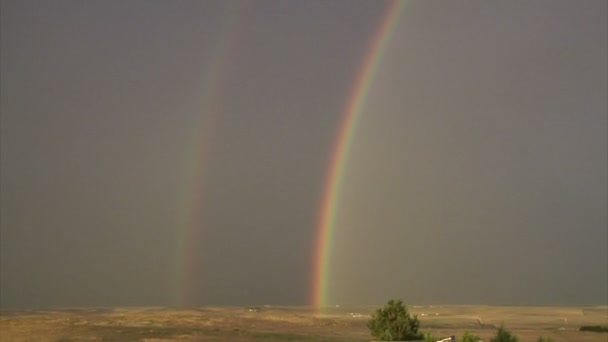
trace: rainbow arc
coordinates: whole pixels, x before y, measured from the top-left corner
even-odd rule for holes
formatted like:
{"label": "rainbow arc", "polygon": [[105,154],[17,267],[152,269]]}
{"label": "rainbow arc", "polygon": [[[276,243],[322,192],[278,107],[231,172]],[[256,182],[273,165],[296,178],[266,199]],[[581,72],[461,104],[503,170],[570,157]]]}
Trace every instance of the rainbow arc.
{"label": "rainbow arc", "polygon": [[338,209],[339,197],[343,184],[345,168],[352,144],[358,122],[363,110],[366,99],[387,46],[390,42],[406,2],[402,0],[392,0],[388,4],[376,31],[372,37],[360,68],[357,72],[354,85],[344,107],[335,141],[330,156],[330,160],[326,173],[324,186],[318,214],[313,265],[312,294],[312,304],[317,310],[328,305],[328,287],[330,271],[330,263]]}

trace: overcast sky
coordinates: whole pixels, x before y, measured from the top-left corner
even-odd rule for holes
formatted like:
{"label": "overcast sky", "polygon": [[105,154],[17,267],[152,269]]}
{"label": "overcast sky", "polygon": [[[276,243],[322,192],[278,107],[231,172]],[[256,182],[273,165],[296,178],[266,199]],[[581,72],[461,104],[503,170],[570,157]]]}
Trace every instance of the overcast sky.
{"label": "overcast sky", "polygon": [[[386,1],[209,1],[63,1],[1,0],[0,64],[0,307],[5,308],[140,305],[187,305],[310,304],[312,262],[317,218],[328,162],[342,111],[371,39],[387,7]],[[370,89],[348,159],[332,251],[329,296],[337,304],[379,304],[394,296],[414,304],[608,304],[608,140],[607,1],[460,1],[408,1]]]}

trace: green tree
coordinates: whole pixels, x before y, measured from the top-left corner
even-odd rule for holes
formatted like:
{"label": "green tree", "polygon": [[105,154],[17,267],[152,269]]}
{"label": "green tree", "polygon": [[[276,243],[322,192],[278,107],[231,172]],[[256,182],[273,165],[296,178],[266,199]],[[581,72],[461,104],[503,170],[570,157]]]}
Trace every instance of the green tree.
{"label": "green tree", "polygon": [[547,338],[541,336],[537,341],[538,342],[553,342],[553,339],[547,337]]}
{"label": "green tree", "polygon": [[396,300],[390,299],[383,308],[379,308],[368,322],[368,327],[372,336],[383,341],[410,340],[418,340],[423,339],[423,335],[418,332],[420,324],[416,315],[411,317],[406,306],[401,300]]}
{"label": "green tree", "polygon": [[475,335],[474,335],[468,331],[465,331],[463,335],[460,337],[459,341],[462,342],[477,342],[481,341],[481,338]]}
{"label": "green tree", "polygon": [[505,329],[503,325],[501,325],[497,332],[497,334],[489,341],[492,342],[518,342],[518,339],[507,330]]}

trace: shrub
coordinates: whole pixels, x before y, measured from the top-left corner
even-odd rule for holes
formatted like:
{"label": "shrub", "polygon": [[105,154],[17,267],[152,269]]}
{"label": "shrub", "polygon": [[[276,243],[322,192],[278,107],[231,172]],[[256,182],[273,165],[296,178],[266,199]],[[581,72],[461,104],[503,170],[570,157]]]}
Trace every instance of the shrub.
{"label": "shrub", "polygon": [[428,332],[424,334],[424,342],[435,342],[437,339],[429,332]]}
{"label": "shrub", "polygon": [[379,308],[368,322],[368,327],[372,336],[383,341],[406,340],[418,340],[423,339],[423,335],[418,332],[420,324],[416,315],[410,316],[406,306],[401,300],[392,300],[391,298],[383,308]]}
{"label": "shrub", "polygon": [[468,331],[465,331],[462,337],[460,337],[459,341],[462,342],[477,342],[481,341],[481,338],[475,335],[474,335]]}
{"label": "shrub", "polygon": [[517,337],[513,336],[510,332],[505,329],[503,325],[501,325],[497,332],[497,334],[489,341],[492,342],[518,342],[518,341]]}

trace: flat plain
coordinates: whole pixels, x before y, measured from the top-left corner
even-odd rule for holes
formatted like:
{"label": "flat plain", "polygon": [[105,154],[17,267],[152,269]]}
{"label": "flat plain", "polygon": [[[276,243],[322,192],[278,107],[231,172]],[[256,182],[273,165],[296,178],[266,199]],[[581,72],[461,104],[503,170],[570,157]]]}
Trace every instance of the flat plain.
{"label": "flat plain", "polygon": [[[308,307],[269,306],[252,307],[211,307],[189,308],[133,307],[98,308],[70,308],[47,310],[0,310],[0,342],[41,341],[144,341],[148,342],[241,341],[372,341],[366,323],[376,307],[367,306],[328,308],[319,313]],[[550,337],[555,341],[608,342],[608,333],[582,332],[578,330],[581,325],[608,325],[608,306],[570,307],[513,306],[409,306],[410,313],[418,315],[422,332],[429,332],[438,337],[461,335],[466,329],[488,341],[502,323],[523,342],[537,340],[539,336]]]}

